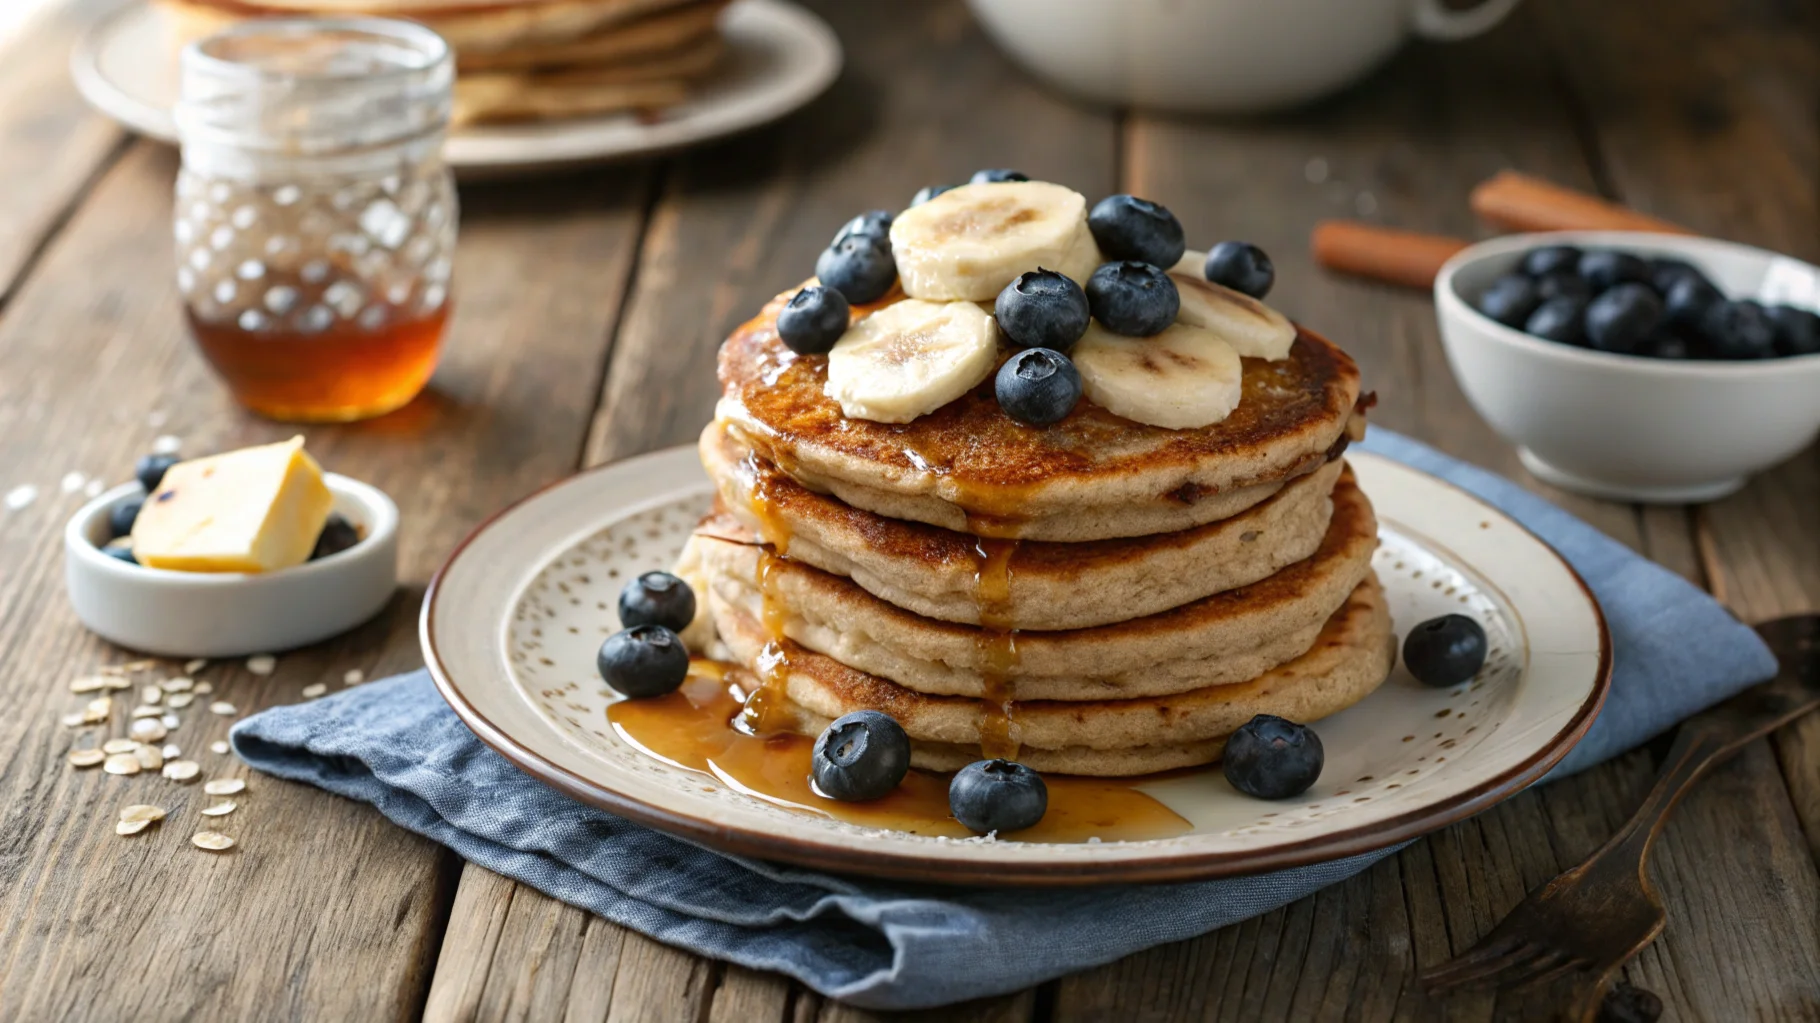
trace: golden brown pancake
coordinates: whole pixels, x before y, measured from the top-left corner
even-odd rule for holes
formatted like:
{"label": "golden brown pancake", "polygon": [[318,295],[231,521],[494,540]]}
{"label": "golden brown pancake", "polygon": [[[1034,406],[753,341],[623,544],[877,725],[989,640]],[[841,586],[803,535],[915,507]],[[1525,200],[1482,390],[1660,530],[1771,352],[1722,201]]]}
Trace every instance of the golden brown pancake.
{"label": "golden brown pancake", "polygon": [[441,35],[458,55],[508,52],[519,47],[568,43],[653,12],[690,3],[696,0],[156,0],[173,15],[182,37],[199,38],[245,18],[272,16],[369,16],[401,18],[420,22]]}
{"label": "golden brown pancake", "polygon": [[456,81],[452,121],[456,124],[541,120],[659,109],[684,101],[690,94],[692,83],[712,70],[724,54],[724,44],[718,35],[708,34],[672,52],[635,62],[596,67],[487,71],[462,74]]}
{"label": "golden brown pancake", "polygon": [[469,50],[458,55],[458,65],[463,73],[471,72],[579,66],[608,66],[640,61],[667,54],[718,34],[718,18],[730,0],[703,0],[681,6],[661,10],[571,39],[545,42],[532,42],[514,48],[498,50]]}
{"label": "golden brown pancake", "polygon": [[[1231,516],[1273,495],[1285,480],[1318,469],[1345,440],[1360,394],[1358,369],[1349,357],[1324,339],[1303,329],[1285,361],[1245,360],[1242,400],[1227,420],[1204,428],[1172,430],[1135,423],[1084,401],[1062,422],[1038,429],[1013,421],[998,405],[990,377],[968,394],[907,424],[887,424],[845,417],[835,401],[825,396],[826,356],[795,355],[776,336],[775,315],[796,289],[778,296],[723,343],[718,366],[724,393],[717,411],[743,443],[812,490],[831,492],[848,503],[888,517],[915,520],[977,535],[1061,541],[1079,541],[1177,531]],[[895,291],[878,305],[856,307],[856,316],[903,298]]]}
{"label": "golden brown pancake", "polygon": [[745,526],[789,558],[847,577],[881,599],[918,614],[947,621],[1009,628],[1050,630],[1090,627],[1157,613],[1214,593],[1253,583],[1315,552],[1327,530],[1331,509],[1329,495],[1343,468],[1338,459],[1286,484],[1275,496],[1231,518],[1173,533],[1077,543],[990,540],[917,522],[887,518],[809,490],[742,446],[717,422],[702,433],[699,447],[705,469],[717,485],[722,506]]}
{"label": "golden brown pancake", "polygon": [[[1131,773],[1159,770],[1163,750],[1176,759],[1167,766],[1212,762],[1226,736],[1257,714],[1272,714],[1303,722],[1318,720],[1354,704],[1378,688],[1394,662],[1395,641],[1385,597],[1375,577],[1367,577],[1328,620],[1310,651],[1249,681],[1159,697],[1091,702],[1018,701],[1009,709],[1011,736],[1022,747],[1017,758],[1040,770],[1096,774]],[[986,706],[981,700],[923,695],[815,652],[792,647],[784,682],[794,718],[789,727],[814,736],[833,718],[864,708],[887,713],[900,723],[913,740],[913,764],[951,770],[955,750],[966,760],[977,759]],[[723,604],[716,605],[716,621],[722,639],[736,661],[753,667],[767,638],[764,628],[742,610]],[[1068,751],[1128,751],[1129,756],[1068,759]]]}
{"label": "golden brown pancake", "polygon": [[1332,521],[1315,554],[1255,583],[1144,617],[1086,629],[1017,632],[1007,647],[986,629],[930,619],[895,607],[846,580],[794,560],[766,554],[754,537],[726,516],[709,516],[690,543],[713,601],[754,619],[764,617],[761,590],[770,594],[771,611],[785,638],[847,664],[927,694],[979,697],[989,692],[988,673],[1005,678],[1017,698],[1104,702],[1242,682],[1306,651],[1324,623],[1368,575],[1378,538],[1370,504],[1349,474],[1334,488]]}

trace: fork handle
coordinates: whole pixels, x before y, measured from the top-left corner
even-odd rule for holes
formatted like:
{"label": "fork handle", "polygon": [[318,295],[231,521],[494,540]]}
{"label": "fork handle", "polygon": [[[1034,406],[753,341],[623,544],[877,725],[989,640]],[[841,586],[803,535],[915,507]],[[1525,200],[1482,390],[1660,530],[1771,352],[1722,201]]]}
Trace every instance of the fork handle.
{"label": "fork handle", "polygon": [[1639,873],[1643,871],[1650,848],[1678,802],[1704,774],[1758,735],[1753,735],[1741,741],[1730,741],[1716,729],[1691,723],[1680,730],[1670,748],[1652,788],[1634,814],[1590,859],[1594,861],[1616,855],[1635,860]]}

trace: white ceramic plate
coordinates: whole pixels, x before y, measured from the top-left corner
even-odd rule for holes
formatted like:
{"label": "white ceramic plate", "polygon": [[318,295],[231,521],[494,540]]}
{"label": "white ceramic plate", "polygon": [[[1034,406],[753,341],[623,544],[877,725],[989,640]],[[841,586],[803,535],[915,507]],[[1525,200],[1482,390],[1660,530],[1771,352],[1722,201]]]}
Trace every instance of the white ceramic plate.
{"label": "white ceramic plate", "polygon": [[1190,834],[1152,841],[1048,844],[948,840],[868,828],[763,803],[702,775],[657,760],[620,740],[605,719],[615,698],[594,672],[595,652],[604,637],[619,628],[614,610],[621,585],[638,573],[670,566],[712,492],[692,445],[643,456],[572,477],[504,511],[460,545],[430,586],[420,625],[426,660],[444,696],[481,738],[532,775],[585,802],[722,850],[831,870],[956,883],[1068,884],[1193,878],[1253,872],[1359,853],[1414,837],[1491,806],[1541,776],[1582,737],[1602,703],[1609,680],[1610,644],[1600,609],[1577,576],[1550,548],[1500,512],[1449,484],[1367,453],[1348,456],[1380,517],[1382,544],[1375,561],[1399,629],[1445,613],[1469,613],[1486,626],[1493,650],[1477,682],[1445,691],[1422,687],[1400,667],[1371,698],[1317,725],[1328,757],[1321,780],[1300,798],[1270,803],[1242,796],[1216,770],[1171,777],[1144,788],[1194,825]]}
{"label": "white ceramic plate", "polygon": [[[526,124],[468,128],[451,133],[445,152],[449,164],[464,177],[507,175],[665,152],[765,124],[806,104],[832,84],[842,64],[841,46],[831,29],[814,14],[784,0],[740,0],[728,8],[721,21],[729,52],[722,68],[690,99],[648,124],[628,114]],[[131,129],[171,144],[178,138],[171,112],[177,96],[179,44],[164,17],[149,4],[134,1],[97,22],[79,41],[72,55],[72,72],[79,89],[91,105]]]}

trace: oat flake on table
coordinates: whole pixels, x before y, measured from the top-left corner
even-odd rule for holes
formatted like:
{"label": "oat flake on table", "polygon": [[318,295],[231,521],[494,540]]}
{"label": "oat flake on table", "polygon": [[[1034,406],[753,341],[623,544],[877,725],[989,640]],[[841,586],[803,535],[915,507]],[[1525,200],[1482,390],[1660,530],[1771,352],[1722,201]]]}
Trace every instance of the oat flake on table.
{"label": "oat flake on table", "polygon": [[186,675],[167,678],[160,682],[159,686],[165,693],[174,694],[190,691],[195,685],[194,680]]}
{"label": "oat flake on table", "polygon": [[307,699],[314,699],[323,696],[326,692],[327,688],[325,684],[320,683],[316,683],[305,687],[300,694]]}
{"label": "oat flake on table", "polygon": [[75,677],[69,684],[70,691],[75,694],[86,694],[99,691],[107,687],[108,681],[107,677],[95,675]]}
{"label": "oat flake on table", "polygon": [[173,781],[184,782],[192,780],[200,774],[200,765],[192,760],[172,760],[165,764],[162,771],[164,777]]}
{"label": "oat flake on table", "polygon": [[204,786],[204,792],[210,795],[224,796],[237,794],[245,790],[245,781],[237,778],[223,778],[207,781]]}
{"label": "oat flake on table", "polygon": [[139,821],[149,822],[163,819],[166,815],[166,810],[159,806],[147,804],[134,804],[121,809],[119,816],[119,820],[128,822]]}
{"label": "oat flake on table", "polygon": [[103,743],[101,750],[106,754],[130,753],[137,749],[138,742],[129,738],[112,738]]}
{"label": "oat flake on table", "polygon": [[205,816],[212,817],[224,816],[233,812],[237,807],[237,803],[231,800],[224,800],[202,809],[200,813]]}
{"label": "oat flake on table", "polygon": [[217,740],[211,743],[210,748],[211,752],[218,754],[227,754],[230,750],[229,743],[224,740]]}
{"label": "oat flake on table", "polygon": [[32,504],[38,496],[38,487],[28,484],[24,484],[15,487],[7,492],[4,497],[4,503],[7,509],[15,511],[21,510]]}
{"label": "oat flake on table", "polygon": [[233,716],[237,714],[237,708],[232,704],[225,701],[215,701],[209,705],[210,712],[220,716]]}
{"label": "oat flake on table", "polygon": [[170,695],[166,702],[167,706],[173,709],[183,709],[189,706],[194,700],[194,695],[189,692],[177,692]]}
{"label": "oat flake on table", "polygon": [[67,755],[68,763],[77,768],[89,768],[101,764],[106,758],[107,754],[99,749],[87,748],[71,750]]}
{"label": "oat flake on table", "polygon": [[181,448],[181,439],[173,435],[166,434],[156,437],[152,444],[151,451],[155,454],[177,454]]}
{"label": "oat flake on table", "polygon": [[143,769],[135,753],[119,753],[108,756],[104,762],[104,771],[110,775],[125,776],[136,775]]}
{"label": "oat flake on table", "polygon": [[186,662],[183,669],[185,675],[193,675],[203,669],[208,663],[207,659],[197,658]]}
{"label": "oat flake on table", "polygon": [[202,831],[194,834],[191,840],[193,845],[204,850],[216,852],[225,851],[233,847],[235,843],[234,839],[221,833],[210,831]]}
{"label": "oat flake on table", "polygon": [[72,471],[65,474],[60,483],[60,490],[66,494],[73,493],[83,488],[87,481],[87,477],[81,472]]}
{"label": "oat flake on table", "polygon": [[351,669],[344,674],[343,679],[343,685],[350,686],[358,685],[364,682],[365,678],[364,672],[360,669]]}
{"label": "oat flake on table", "polygon": [[151,821],[141,820],[139,821],[117,821],[114,826],[117,835],[126,836],[139,833],[150,827]]}
{"label": "oat flake on table", "polygon": [[246,662],[246,667],[249,672],[257,676],[268,676],[275,670],[276,660],[274,656],[266,654],[250,656]]}

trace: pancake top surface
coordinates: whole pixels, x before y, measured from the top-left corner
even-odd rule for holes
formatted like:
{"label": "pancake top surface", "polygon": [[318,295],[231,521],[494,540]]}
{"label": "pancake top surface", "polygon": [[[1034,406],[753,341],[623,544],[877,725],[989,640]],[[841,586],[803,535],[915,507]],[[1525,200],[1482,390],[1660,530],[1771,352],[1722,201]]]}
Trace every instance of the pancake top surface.
{"label": "pancake top surface", "polygon": [[[776,297],[723,344],[719,360],[723,415],[746,429],[787,472],[791,458],[865,464],[891,476],[940,476],[961,489],[1001,496],[1117,476],[1154,476],[1196,481],[1221,488],[1277,479],[1308,468],[1301,460],[1323,453],[1338,440],[1359,397],[1359,372],[1353,360],[1325,339],[1301,329],[1288,359],[1279,362],[1245,359],[1242,401],[1224,422],[1196,429],[1174,430],[1135,423],[1083,400],[1064,421],[1037,429],[1012,420],[997,404],[991,377],[960,399],[906,424],[888,424],[849,418],[824,393],[826,356],[798,356],[783,345],[775,330],[775,315],[793,291]],[[878,306],[855,308],[859,315]]]}

